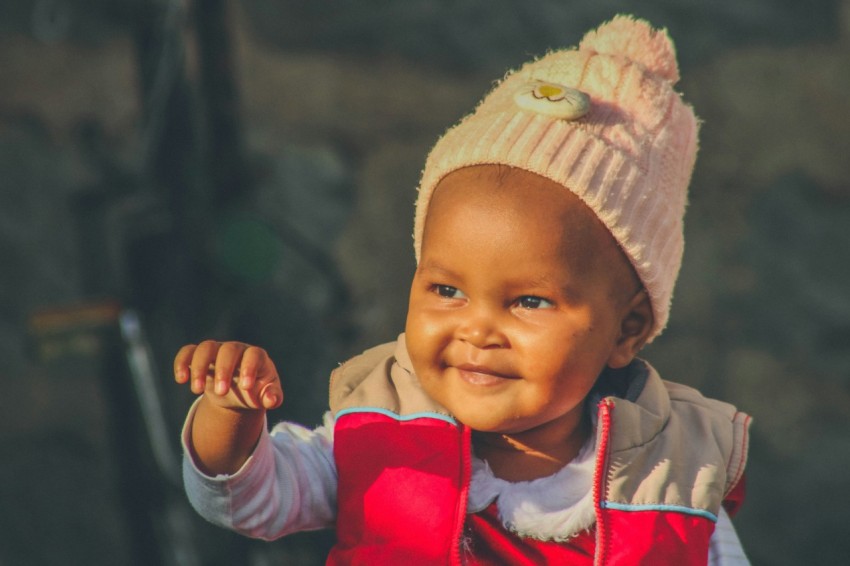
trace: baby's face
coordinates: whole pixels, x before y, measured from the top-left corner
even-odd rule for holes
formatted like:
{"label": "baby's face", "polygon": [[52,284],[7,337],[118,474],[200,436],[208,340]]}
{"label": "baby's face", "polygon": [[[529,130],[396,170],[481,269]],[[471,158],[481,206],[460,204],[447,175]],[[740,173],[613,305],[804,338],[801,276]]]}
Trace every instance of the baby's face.
{"label": "baby's face", "polygon": [[547,424],[577,427],[583,414],[583,401],[605,365],[624,366],[634,353],[623,355],[622,327],[640,288],[622,252],[599,220],[575,196],[556,183],[524,171],[482,166],[458,170],[441,181],[430,203],[419,264],[412,283],[406,329],[407,346],[415,370],[425,391],[461,421],[475,430],[518,434]]}

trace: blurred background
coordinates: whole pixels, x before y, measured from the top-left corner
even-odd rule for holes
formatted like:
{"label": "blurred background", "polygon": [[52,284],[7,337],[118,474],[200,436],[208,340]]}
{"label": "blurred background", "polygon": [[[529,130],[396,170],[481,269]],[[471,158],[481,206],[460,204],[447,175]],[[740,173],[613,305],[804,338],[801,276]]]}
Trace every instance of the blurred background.
{"label": "blurred background", "polygon": [[504,71],[552,48],[576,45],[584,32],[621,11],[669,28],[677,44],[683,78],[679,88],[705,123],[686,224],[686,253],[668,329],[645,354],[665,376],[736,404],[754,416],[747,503],[735,522],[753,564],[842,564],[850,558],[850,71],[850,0],[641,0],[463,0],[455,2],[432,0],[4,0],[0,6],[0,467],[0,565],[79,564],[321,564],[333,533],[310,533],[271,543],[249,541],[207,525],[188,508],[180,487],[178,433],[192,396],[171,381],[170,362],[179,346],[206,338],[237,339],[266,347],[284,376],[288,401],[273,417],[317,425],[326,406],[327,374],[337,363],[371,345],[394,339],[403,328],[408,282],[414,268],[411,235],[414,192],[425,155],[440,133],[468,112]]}

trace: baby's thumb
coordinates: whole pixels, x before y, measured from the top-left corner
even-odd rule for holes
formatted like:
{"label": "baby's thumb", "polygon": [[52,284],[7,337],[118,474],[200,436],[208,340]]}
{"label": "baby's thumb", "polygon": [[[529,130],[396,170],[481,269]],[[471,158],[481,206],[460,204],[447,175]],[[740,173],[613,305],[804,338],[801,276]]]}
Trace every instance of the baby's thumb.
{"label": "baby's thumb", "polygon": [[261,389],[259,397],[262,405],[264,409],[269,410],[275,409],[282,405],[283,395],[275,383],[269,383]]}

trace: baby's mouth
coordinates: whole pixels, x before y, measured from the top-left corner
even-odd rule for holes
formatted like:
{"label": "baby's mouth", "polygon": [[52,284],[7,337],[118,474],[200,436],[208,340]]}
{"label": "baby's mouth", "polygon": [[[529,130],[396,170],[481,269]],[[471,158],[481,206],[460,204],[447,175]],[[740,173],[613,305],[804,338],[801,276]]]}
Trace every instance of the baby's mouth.
{"label": "baby's mouth", "polygon": [[471,384],[485,386],[503,383],[507,380],[519,379],[515,376],[501,372],[489,367],[475,364],[460,364],[454,366],[463,380]]}

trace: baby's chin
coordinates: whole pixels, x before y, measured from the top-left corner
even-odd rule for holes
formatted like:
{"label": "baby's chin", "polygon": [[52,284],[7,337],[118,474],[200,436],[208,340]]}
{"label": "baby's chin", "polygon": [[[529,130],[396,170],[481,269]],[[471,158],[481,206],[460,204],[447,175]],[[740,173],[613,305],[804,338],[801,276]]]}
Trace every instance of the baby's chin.
{"label": "baby's chin", "polygon": [[471,429],[472,433],[478,436],[495,436],[518,435],[530,431],[534,427],[512,422],[507,422],[501,419],[493,419],[491,415],[487,415],[476,418],[467,418],[456,416],[456,420]]}

